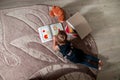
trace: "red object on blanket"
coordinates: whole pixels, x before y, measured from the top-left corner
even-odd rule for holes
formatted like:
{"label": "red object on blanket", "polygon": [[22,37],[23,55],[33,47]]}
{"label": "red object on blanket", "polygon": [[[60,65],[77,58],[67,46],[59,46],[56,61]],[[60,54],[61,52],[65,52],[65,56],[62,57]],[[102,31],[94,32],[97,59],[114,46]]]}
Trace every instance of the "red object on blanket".
{"label": "red object on blanket", "polygon": [[77,37],[78,35],[79,34],[75,33],[73,29],[67,25],[66,24],[65,31],[66,33],[72,35],[73,37]]}

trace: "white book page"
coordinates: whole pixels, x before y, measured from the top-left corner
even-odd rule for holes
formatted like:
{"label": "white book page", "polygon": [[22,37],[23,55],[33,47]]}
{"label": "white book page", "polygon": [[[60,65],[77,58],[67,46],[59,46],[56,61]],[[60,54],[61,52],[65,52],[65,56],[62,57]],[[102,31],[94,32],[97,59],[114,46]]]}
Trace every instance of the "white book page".
{"label": "white book page", "polygon": [[52,37],[49,26],[47,25],[48,26],[43,26],[38,28],[40,38],[42,42],[42,43],[52,40]]}
{"label": "white book page", "polygon": [[67,22],[69,26],[76,30],[76,31],[81,38],[81,39],[85,38],[88,34],[90,34],[92,30],[89,24],[85,18],[79,13],[81,12],[78,12],[76,13],[72,16],[65,22]]}
{"label": "white book page", "polygon": [[63,30],[62,24],[61,23],[57,23],[55,24],[51,24],[50,27],[53,35],[57,35],[59,31],[59,30]]}
{"label": "white book page", "polygon": [[75,29],[73,25],[68,21],[66,21],[71,28],[74,29]]}

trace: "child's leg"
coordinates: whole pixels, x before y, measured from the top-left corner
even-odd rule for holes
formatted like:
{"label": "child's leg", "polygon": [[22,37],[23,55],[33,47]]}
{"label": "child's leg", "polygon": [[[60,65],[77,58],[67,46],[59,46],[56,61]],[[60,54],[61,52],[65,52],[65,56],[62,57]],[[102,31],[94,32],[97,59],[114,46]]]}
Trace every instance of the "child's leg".
{"label": "child's leg", "polygon": [[98,69],[98,65],[93,65],[90,63],[86,61],[84,61],[80,63],[83,64],[89,67],[91,67],[97,69]]}
{"label": "child's leg", "polygon": [[[96,57],[86,54],[84,57],[86,58],[83,60],[86,60],[82,63],[85,64],[91,67],[95,68],[99,70],[101,70],[101,66],[103,65],[102,61]],[[95,62],[97,64],[92,64],[91,62]],[[86,61],[88,62],[85,62]]]}
{"label": "child's leg", "polygon": [[94,62],[99,62],[99,59],[98,58],[91,55],[85,54],[84,57],[89,60],[96,61]]}

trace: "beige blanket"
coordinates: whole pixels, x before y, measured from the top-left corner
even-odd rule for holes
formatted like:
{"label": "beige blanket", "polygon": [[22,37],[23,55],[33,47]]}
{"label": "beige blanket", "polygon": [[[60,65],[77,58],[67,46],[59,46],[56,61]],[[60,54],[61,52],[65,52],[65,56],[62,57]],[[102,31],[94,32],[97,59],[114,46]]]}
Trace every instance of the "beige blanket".
{"label": "beige blanket", "polygon": [[[76,65],[70,62],[63,58],[59,52],[54,52],[52,49],[52,42],[42,43],[41,42],[39,38],[37,27],[57,22],[56,19],[50,17],[48,13],[49,11],[50,6],[42,5],[36,5],[34,6],[23,7],[17,8],[2,10],[0,10],[0,25],[1,29],[0,42],[0,80],[26,80],[40,76],[39,77],[39,78],[44,79],[46,78],[48,80],[55,80],[61,77],[62,76],[67,76],[64,74],[69,74],[75,78],[75,80],[78,80],[80,74],[82,74],[88,77],[88,80],[92,80],[92,79],[96,78],[96,74],[97,73],[93,74],[93,70],[82,65]],[[75,46],[83,49],[83,50],[92,54],[96,53],[97,54],[96,44],[95,44],[94,40],[91,35],[88,35],[84,40],[78,39],[74,39],[73,42]],[[79,75],[76,77],[73,76],[77,74]]]}

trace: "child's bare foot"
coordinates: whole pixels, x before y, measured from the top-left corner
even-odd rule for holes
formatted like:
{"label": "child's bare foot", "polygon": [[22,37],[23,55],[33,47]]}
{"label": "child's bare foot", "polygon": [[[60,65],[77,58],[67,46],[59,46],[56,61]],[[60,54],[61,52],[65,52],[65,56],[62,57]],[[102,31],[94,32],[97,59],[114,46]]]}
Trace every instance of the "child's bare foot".
{"label": "child's bare foot", "polygon": [[100,59],[98,63],[99,65],[98,71],[99,70],[103,69],[100,67],[103,66],[103,63]]}
{"label": "child's bare foot", "polygon": [[100,65],[98,69],[100,71],[102,69]]}
{"label": "child's bare foot", "polygon": [[100,66],[103,66],[103,63],[100,59],[99,62],[98,62]]}

